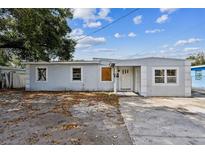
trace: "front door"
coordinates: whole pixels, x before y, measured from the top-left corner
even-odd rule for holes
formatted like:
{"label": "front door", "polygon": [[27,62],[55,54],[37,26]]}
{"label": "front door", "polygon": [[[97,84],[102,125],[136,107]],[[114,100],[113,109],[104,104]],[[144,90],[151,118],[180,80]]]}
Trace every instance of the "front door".
{"label": "front door", "polygon": [[132,89],[133,85],[133,71],[132,67],[121,67],[120,72],[120,84],[119,82],[120,86],[120,90],[123,91],[132,91],[133,87]]}

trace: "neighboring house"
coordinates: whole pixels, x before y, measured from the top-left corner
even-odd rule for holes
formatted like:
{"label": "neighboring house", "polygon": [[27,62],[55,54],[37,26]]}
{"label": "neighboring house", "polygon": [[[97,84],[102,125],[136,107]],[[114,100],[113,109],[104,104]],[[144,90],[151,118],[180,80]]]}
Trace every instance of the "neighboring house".
{"label": "neighboring house", "polygon": [[24,69],[9,67],[4,66],[0,66],[0,88],[25,88],[26,72],[26,70]]}
{"label": "neighboring house", "polygon": [[205,89],[205,65],[198,65],[200,66],[195,66],[191,67],[192,85],[192,88],[199,89]]}
{"label": "neighboring house", "polygon": [[151,58],[127,59],[123,60],[107,59],[94,58],[93,60],[89,61],[80,61],[58,62],[29,62],[25,63],[27,67],[26,66],[27,73],[26,90],[37,91],[65,91],[69,90],[74,91],[115,91],[113,92],[122,91],[132,91],[138,93],[143,96],[191,96],[191,87],[190,62],[180,59],[161,58],[149,57]]}

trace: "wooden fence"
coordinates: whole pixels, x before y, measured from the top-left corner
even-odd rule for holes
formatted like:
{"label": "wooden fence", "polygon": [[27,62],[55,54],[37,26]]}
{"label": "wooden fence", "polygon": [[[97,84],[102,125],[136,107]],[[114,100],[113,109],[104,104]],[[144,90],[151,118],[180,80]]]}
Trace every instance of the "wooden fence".
{"label": "wooden fence", "polygon": [[7,67],[0,66],[0,88],[25,88],[26,74],[26,73],[25,69],[19,69],[15,68]]}

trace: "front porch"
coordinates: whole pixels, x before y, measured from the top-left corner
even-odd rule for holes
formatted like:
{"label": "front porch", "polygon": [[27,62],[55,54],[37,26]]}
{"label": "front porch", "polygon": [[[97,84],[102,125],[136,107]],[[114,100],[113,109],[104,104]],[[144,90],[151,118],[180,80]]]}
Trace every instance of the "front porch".
{"label": "front porch", "polygon": [[115,66],[113,70],[114,70],[114,93],[121,95],[132,96],[136,96],[137,94],[137,93],[141,95],[146,96],[146,67],[144,66]]}

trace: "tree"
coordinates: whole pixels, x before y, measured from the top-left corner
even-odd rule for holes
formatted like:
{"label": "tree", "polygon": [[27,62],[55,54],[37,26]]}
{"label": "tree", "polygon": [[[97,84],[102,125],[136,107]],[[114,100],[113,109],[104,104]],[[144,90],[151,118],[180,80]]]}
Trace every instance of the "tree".
{"label": "tree", "polygon": [[7,66],[9,62],[9,58],[8,55],[3,51],[5,50],[1,50],[0,48],[0,65],[3,66]]}
{"label": "tree", "polygon": [[192,55],[187,58],[187,60],[193,61],[192,62],[192,66],[200,65],[204,65],[205,63],[205,54],[202,52],[201,52],[196,55]]}
{"label": "tree", "polygon": [[57,57],[61,60],[68,60],[72,58],[73,53],[75,49],[76,42],[69,36],[71,29],[68,25],[68,19],[72,19],[72,13],[70,9],[0,9],[0,49],[8,50],[18,57],[22,60],[39,61],[39,60],[48,61],[52,59]]}

